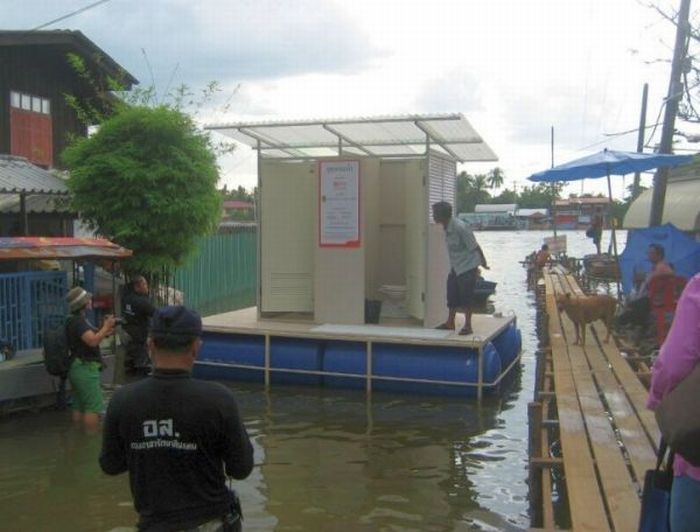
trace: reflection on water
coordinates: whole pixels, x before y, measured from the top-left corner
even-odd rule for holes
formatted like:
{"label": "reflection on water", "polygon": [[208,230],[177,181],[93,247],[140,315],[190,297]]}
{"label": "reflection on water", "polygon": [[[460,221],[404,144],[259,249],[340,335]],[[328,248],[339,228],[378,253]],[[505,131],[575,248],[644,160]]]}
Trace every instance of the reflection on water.
{"label": "reflection on water", "polygon": [[[502,399],[491,398],[480,407],[466,400],[375,393],[369,400],[362,392],[276,386],[267,393],[261,386],[232,383],[254,443],[257,466],[249,479],[235,484],[244,503],[245,530],[461,530],[468,529],[505,530],[527,528],[527,403],[531,400],[534,377],[534,356],[537,345],[534,323],[534,296],[526,291],[524,270],[518,261],[540,245],[546,233],[520,232],[486,233],[476,233],[492,267],[484,276],[499,283],[492,303],[497,311],[516,313],[523,335],[522,367],[506,386]],[[98,469],[99,438],[86,436],[72,428],[66,413],[46,412],[0,420],[0,515],[7,530],[95,531],[130,530],[135,520],[126,476],[106,477]],[[592,245],[582,233],[566,232],[572,257],[589,253]]]}

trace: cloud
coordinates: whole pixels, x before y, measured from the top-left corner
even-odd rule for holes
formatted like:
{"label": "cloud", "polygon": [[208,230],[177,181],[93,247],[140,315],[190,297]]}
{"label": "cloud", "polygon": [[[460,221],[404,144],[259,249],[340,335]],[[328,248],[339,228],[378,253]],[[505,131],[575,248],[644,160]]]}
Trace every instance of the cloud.
{"label": "cloud", "polygon": [[479,81],[470,73],[457,70],[453,70],[428,81],[420,91],[415,100],[416,110],[422,112],[461,112],[468,113],[484,109]]}
{"label": "cloud", "polygon": [[[120,0],[101,5],[48,29],[78,29],[148,86],[151,82],[151,71],[159,91],[164,91],[172,76],[171,86],[183,83],[196,88],[212,80],[227,82],[268,79],[317,72],[344,72],[359,71],[383,53],[372,44],[370,37],[335,4],[322,0],[298,0],[291,2],[276,0],[259,0],[194,2],[181,0]],[[59,14],[53,2],[34,2],[34,8],[43,5],[47,14],[39,20],[28,21],[26,3],[17,1],[10,2],[17,7],[4,10],[4,25],[11,27],[29,27],[70,11],[65,5]]]}

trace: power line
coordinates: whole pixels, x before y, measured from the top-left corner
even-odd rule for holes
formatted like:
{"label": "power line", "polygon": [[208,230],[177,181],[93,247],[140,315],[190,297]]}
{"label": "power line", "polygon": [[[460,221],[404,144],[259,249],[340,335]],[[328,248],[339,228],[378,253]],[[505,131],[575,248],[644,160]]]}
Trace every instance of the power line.
{"label": "power line", "polygon": [[71,17],[82,13],[107,2],[111,0],[99,0],[79,9],[62,16],[40,25],[30,30],[31,32],[40,30],[55,23],[59,22]]}

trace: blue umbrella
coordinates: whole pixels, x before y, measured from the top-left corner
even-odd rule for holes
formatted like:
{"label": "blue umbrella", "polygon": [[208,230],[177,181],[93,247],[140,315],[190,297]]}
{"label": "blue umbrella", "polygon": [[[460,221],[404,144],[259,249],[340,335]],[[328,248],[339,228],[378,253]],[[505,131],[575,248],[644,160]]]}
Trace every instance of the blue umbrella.
{"label": "blue umbrella", "polygon": [[[660,167],[672,167],[688,163],[693,159],[693,155],[680,155],[615,151],[606,149],[600,152],[533,174],[528,179],[535,182],[548,182],[571,181],[592,178],[607,177],[608,192],[610,201],[612,202],[612,195],[610,175],[623,175],[635,172],[641,172]],[[612,241],[615,257],[617,261],[617,247],[614,223],[612,229]]]}
{"label": "blue umbrella", "polygon": [[624,175],[629,173],[640,172],[660,167],[672,167],[692,162],[693,155],[679,155],[615,151],[606,149],[600,152],[533,174],[528,179],[535,182],[547,182],[570,181],[592,178],[607,177],[611,175]]}

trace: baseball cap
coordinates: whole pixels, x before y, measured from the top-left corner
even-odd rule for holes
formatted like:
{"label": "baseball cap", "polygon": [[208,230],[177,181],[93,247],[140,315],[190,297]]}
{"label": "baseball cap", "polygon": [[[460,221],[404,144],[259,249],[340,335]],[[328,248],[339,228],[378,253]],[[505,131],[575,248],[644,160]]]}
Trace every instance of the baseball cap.
{"label": "baseball cap", "polygon": [[198,337],[202,335],[202,320],[198,313],[181,305],[173,305],[160,308],[155,312],[151,321],[150,331],[151,337],[168,337],[185,338]]}

